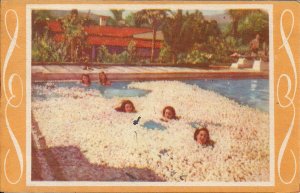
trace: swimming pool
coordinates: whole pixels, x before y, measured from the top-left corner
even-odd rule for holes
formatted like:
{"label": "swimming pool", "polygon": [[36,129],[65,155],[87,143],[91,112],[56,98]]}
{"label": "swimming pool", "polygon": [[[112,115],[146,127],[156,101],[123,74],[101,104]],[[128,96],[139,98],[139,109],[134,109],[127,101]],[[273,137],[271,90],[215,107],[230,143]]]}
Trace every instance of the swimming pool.
{"label": "swimming pool", "polygon": [[204,89],[213,91],[218,93],[226,97],[234,100],[242,105],[247,105],[251,107],[259,109],[266,112],[269,112],[269,80],[263,79],[257,79],[237,80],[214,79],[210,80],[199,80],[183,81],[189,84],[194,84]]}
{"label": "swimming pool", "polygon": [[[261,79],[232,80],[218,79],[213,79],[209,80],[193,80],[181,81],[191,85],[196,85],[200,88],[213,91],[233,100],[237,102],[242,105],[247,105],[251,107],[259,109],[265,112],[269,112],[269,80]],[[128,86],[131,82],[128,81],[124,82],[115,82],[109,87],[100,85],[96,83],[92,83],[91,87],[85,87],[80,84],[73,82],[56,82],[52,85],[56,87],[67,88],[78,87],[82,88],[86,90],[98,90],[105,98],[122,97],[139,97],[144,96],[151,92],[150,90],[145,90],[132,88],[128,88]],[[45,99],[48,97],[58,97],[59,95],[54,95],[46,96],[39,93],[33,92],[33,97],[37,97],[41,99]],[[34,83],[34,85],[46,86],[46,83]]]}
{"label": "swimming pool", "polygon": [[[252,80],[196,80],[194,81],[156,81],[134,82],[118,82],[107,88],[94,83],[88,88],[74,82],[34,83],[32,87],[32,111],[36,122],[40,131],[44,137],[48,147],[77,147],[89,163],[123,169],[134,166],[138,168],[148,168],[167,181],[230,181],[269,181],[269,113],[239,104],[250,104],[258,106],[260,101],[268,103],[268,81]],[[211,139],[217,143],[213,149],[201,148],[194,140],[195,129],[200,127],[208,127]],[[115,111],[115,107],[124,99],[132,100],[136,108],[137,113],[124,113]],[[173,106],[180,119],[166,122],[161,121],[163,108],[168,105]],[[235,157],[230,164],[223,165],[228,160],[228,156]],[[246,171],[241,178],[235,178],[241,171]],[[74,179],[77,169],[73,175],[69,175],[66,179]],[[70,163],[61,155],[62,163]],[[140,117],[139,125],[132,123]],[[182,179],[180,175],[186,175],[186,179]],[[252,96],[253,103],[249,102]],[[69,171],[67,166],[64,170]],[[203,172],[205,170],[213,173]],[[194,167],[190,171],[190,166]]]}
{"label": "swimming pool", "polygon": [[[69,88],[73,88],[75,87],[83,89],[87,91],[92,90],[96,90],[100,92],[104,97],[109,99],[115,97],[127,97],[144,96],[151,92],[151,91],[147,90],[128,88],[128,85],[132,82],[115,82],[110,86],[103,86],[99,84],[95,83],[92,83],[91,86],[87,87],[75,82],[55,82],[50,84],[52,85],[46,85],[49,83],[42,82],[38,82],[33,84],[45,87],[49,86],[49,88],[54,87]],[[61,96],[54,93],[49,96],[48,94],[47,96],[43,93],[34,92],[34,89],[33,91],[33,97],[37,97],[40,99],[46,99],[47,97],[57,97]]]}

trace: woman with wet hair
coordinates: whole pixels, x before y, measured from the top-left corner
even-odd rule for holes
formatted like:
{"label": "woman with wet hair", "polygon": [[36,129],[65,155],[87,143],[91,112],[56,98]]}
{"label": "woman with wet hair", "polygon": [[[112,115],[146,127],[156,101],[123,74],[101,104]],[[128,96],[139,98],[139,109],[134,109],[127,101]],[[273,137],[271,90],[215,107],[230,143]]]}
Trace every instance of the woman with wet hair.
{"label": "woman with wet hair", "polygon": [[122,104],[118,107],[114,109],[119,112],[131,113],[135,113],[136,111],[135,107],[132,101],[128,100],[124,100],[120,103]]}
{"label": "woman with wet hair", "polygon": [[82,85],[87,86],[87,87],[91,85],[91,80],[89,75],[87,74],[83,74],[81,78],[81,81]]}
{"label": "woman with wet hair", "polygon": [[204,127],[203,128],[199,128],[195,130],[194,135],[194,139],[197,143],[198,144],[199,144],[205,147],[207,146],[211,146],[213,147],[215,142],[210,139],[210,135],[208,129]]}
{"label": "woman with wet hair", "polygon": [[105,73],[104,72],[100,72],[102,73],[99,73],[99,83],[103,86],[110,86],[111,84],[111,83],[108,79]]}
{"label": "woman with wet hair", "polygon": [[166,108],[165,106],[162,112],[163,118],[162,116],[161,120],[167,122],[170,120],[178,120],[179,118],[176,114],[176,112],[174,108],[175,107],[170,106],[166,106]]}

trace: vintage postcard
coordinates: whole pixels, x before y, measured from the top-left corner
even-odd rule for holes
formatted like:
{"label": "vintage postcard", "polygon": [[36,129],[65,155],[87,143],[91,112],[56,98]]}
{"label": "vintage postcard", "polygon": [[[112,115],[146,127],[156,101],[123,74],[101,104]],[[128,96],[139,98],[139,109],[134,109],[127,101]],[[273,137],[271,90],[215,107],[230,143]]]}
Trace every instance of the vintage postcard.
{"label": "vintage postcard", "polygon": [[300,62],[300,4],[295,1],[286,2],[264,1],[110,1],[32,0],[2,0],[1,5],[1,173],[1,191],[58,192],[223,192],[298,192],[300,183],[299,162],[299,87],[298,82]]}

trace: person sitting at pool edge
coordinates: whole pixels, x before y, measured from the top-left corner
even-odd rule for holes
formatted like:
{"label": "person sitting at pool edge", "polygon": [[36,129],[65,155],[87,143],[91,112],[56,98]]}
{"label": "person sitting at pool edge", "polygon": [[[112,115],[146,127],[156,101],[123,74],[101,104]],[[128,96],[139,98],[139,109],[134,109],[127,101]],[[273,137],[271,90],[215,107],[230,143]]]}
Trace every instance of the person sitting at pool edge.
{"label": "person sitting at pool edge", "polygon": [[99,81],[101,85],[106,86],[110,86],[111,84],[111,83],[108,79],[105,73],[104,72],[100,72],[102,73],[99,73]]}
{"label": "person sitting at pool edge", "polygon": [[212,140],[210,138],[209,132],[207,128],[199,128],[195,130],[194,135],[194,139],[197,143],[198,144],[199,144],[205,147],[210,146],[214,147],[215,142]]}
{"label": "person sitting at pool edge", "polygon": [[167,122],[170,120],[178,120],[179,118],[180,117],[176,116],[176,112],[174,108],[171,106],[168,106],[164,107],[164,108],[162,112],[163,117],[159,120]]}
{"label": "person sitting at pool edge", "polygon": [[136,110],[132,101],[128,100],[123,100],[121,104],[122,105],[114,109],[119,112],[131,113],[135,113],[136,111]]}
{"label": "person sitting at pool edge", "polygon": [[83,74],[81,80],[82,85],[87,86],[87,87],[91,85],[91,81],[90,78],[88,74]]}

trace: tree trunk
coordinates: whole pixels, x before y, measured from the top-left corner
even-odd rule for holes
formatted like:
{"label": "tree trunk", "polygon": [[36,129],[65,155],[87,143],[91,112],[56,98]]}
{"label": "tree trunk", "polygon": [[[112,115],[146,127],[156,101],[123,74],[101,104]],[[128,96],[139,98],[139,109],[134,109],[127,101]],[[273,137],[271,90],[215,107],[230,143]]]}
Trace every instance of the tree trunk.
{"label": "tree trunk", "polygon": [[177,62],[177,54],[174,52],[172,52],[172,62],[175,66]]}
{"label": "tree trunk", "polygon": [[263,51],[265,55],[267,55],[267,51],[266,42],[264,40],[263,45]]}
{"label": "tree trunk", "polygon": [[153,31],[152,46],[151,51],[151,55],[150,62],[153,63],[154,59],[154,54],[156,39],[156,29],[154,26]]}
{"label": "tree trunk", "polygon": [[71,54],[70,52],[71,58],[71,62],[75,61],[74,60],[74,43],[72,38],[70,44],[71,42],[71,47],[70,45],[71,48],[70,50]]}
{"label": "tree trunk", "polygon": [[235,19],[233,19],[232,28],[232,33],[233,37],[236,37],[237,35],[238,21]]}

